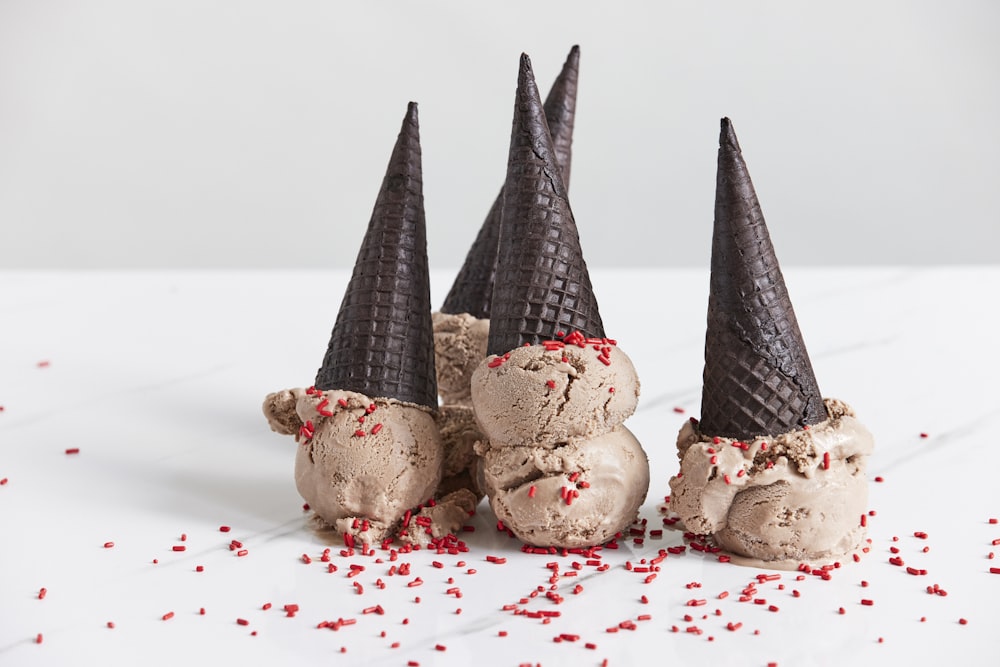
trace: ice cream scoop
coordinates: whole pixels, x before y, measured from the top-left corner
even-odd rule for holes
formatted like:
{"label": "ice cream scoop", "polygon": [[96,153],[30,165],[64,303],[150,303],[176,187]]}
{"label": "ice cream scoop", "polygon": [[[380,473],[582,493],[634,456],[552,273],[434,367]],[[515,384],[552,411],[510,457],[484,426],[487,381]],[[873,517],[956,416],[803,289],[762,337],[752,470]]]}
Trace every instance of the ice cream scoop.
{"label": "ice cream scoop", "polygon": [[324,391],[311,389],[287,390],[268,395],[264,403],[264,412],[273,430],[296,437],[295,483],[298,490],[313,511],[340,534],[352,534],[366,543],[378,543],[394,535],[405,512],[426,501],[434,495],[441,472],[442,448],[434,417],[428,408],[385,398],[374,398],[355,392],[332,390]]}
{"label": "ice cream scoop", "polygon": [[471,381],[472,373],[486,355],[489,326],[489,319],[477,317],[465,312],[454,314],[435,312],[433,316],[434,338],[438,386],[444,405],[459,406],[471,406]]}
{"label": "ice cream scoop", "polygon": [[791,568],[803,562],[833,561],[864,545],[867,497],[866,464],[874,444],[870,433],[857,421],[852,410],[839,400],[823,401],[758,201],[730,121],[723,118],[720,138],[701,420],[685,423],[677,439],[681,471],[670,480],[671,507],[689,531],[710,536],[719,546],[754,564]]}
{"label": "ice cream scoop", "polygon": [[538,546],[578,547],[605,543],[633,521],[649,486],[649,464],[642,447],[622,422],[635,411],[639,393],[639,380],[628,356],[606,339],[587,339],[578,334],[559,340],[516,348],[507,354],[490,357],[473,375],[472,394],[478,420],[489,441],[477,446],[483,458],[483,476],[494,513],[523,541]]}
{"label": "ice cream scoop", "polygon": [[646,456],[639,442],[627,428],[620,426],[591,438],[564,443],[526,447],[489,445],[483,452],[483,466],[487,489],[495,515],[522,540],[533,545],[571,548],[590,546],[607,542],[634,520],[649,486],[649,470]]}
{"label": "ice cream scoop", "polygon": [[742,440],[706,435],[693,420],[686,423],[678,436],[680,474],[671,479],[670,509],[681,516],[687,531],[712,536],[719,547],[750,559],[749,564],[793,568],[804,562],[828,562],[864,547],[866,534],[862,517],[867,510],[866,464],[874,445],[872,435],[857,421],[852,410],[840,401],[827,401],[828,419],[806,429]]}
{"label": "ice cream scoop", "polygon": [[639,379],[629,357],[615,345],[600,338],[589,344],[580,337],[580,344],[551,341],[545,344],[519,347],[480,365],[473,377],[472,392],[477,418],[484,433],[492,443],[505,446],[528,446],[584,440],[611,431],[623,423],[636,409],[639,393]]}

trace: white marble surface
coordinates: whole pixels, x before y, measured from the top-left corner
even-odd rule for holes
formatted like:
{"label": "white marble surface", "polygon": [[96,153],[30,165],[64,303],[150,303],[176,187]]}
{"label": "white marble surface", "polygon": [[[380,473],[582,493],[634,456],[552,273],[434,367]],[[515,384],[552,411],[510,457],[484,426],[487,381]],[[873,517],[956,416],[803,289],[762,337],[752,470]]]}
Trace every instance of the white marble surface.
{"label": "white marble surface", "polygon": [[[786,278],[823,393],[849,401],[877,439],[871,486],[870,554],[859,563],[847,562],[827,581],[786,572],[757,586],[764,605],[739,601],[740,591],[764,571],[724,563],[691,551],[664,559],[654,582],[624,567],[684,542],[676,531],[600,552],[605,572],[585,564],[576,577],[565,576],[580,557],[522,555],[519,542],[499,532],[485,502],[462,536],[470,551],[457,555],[415,552],[390,563],[386,552],[342,558],[333,544],[334,574],[318,558],[327,544],[310,527],[292,480],[293,440],[270,432],[259,409],[269,390],[309,385],[322,356],[348,274],[315,272],[0,272],[0,481],[0,593],[0,665],[122,664],[353,664],[392,665],[643,664],[782,665],[996,664],[1000,659],[1000,576],[989,571],[1000,566],[1000,523],[1000,495],[994,451],[1000,426],[997,292],[1000,268],[931,268],[919,269],[785,269]],[[673,439],[683,420],[698,411],[707,281],[704,270],[594,271],[608,333],[632,356],[644,385],[639,410],[629,423],[649,454],[653,482],[640,516],[661,529],[660,507],[676,464]],[[558,563],[560,605],[542,596],[518,603],[539,586],[550,589],[548,563]],[[510,603],[531,611],[559,611],[548,623],[501,609]],[[916,577],[887,562],[893,545],[906,563],[929,573]],[[434,275],[435,304],[442,298],[452,273]],[[315,626],[340,618],[357,620],[335,631]],[[410,563],[410,575],[387,576],[391,564]],[[241,558],[229,549],[231,539],[241,540],[249,553]],[[300,606],[292,619],[280,610],[286,603]],[[631,619],[635,630],[606,631]],[[579,641],[553,641],[562,634],[579,636]],[[349,579],[351,563],[366,569]],[[936,583],[948,596],[926,593]],[[380,604],[384,614],[363,612]]]}

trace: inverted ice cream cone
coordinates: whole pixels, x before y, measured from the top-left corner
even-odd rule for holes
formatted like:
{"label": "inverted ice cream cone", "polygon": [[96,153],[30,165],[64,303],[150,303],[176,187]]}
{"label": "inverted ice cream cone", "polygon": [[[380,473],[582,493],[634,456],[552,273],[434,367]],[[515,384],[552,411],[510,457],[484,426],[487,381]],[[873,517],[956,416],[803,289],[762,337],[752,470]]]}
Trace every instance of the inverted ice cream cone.
{"label": "inverted ice cream cone", "polygon": [[720,138],[712,258],[701,416],[701,430],[715,435],[744,438],[765,434],[781,433],[823,421],[827,415],[757,198],[730,120],[723,118]]}
{"label": "inverted ice cream cone", "polygon": [[299,492],[322,521],[344,535],[345,542],[379,543],[398,534],[404,513],[432,497],[440,479],[444,456],[434,413],[437,403],[421,174],[421,160],[416,105],[411,102],[403,122],[314,387],[271,393],[262,406],[272,430],[296,437],[295,483]]}
{"label": "inverted ice cream cone", "polygon": [[[475,426],[475,420],[460,419],[466,409],[471,416],[471,376],[486,354],[503,204],[503,188],[501,188],[439,312],[433,314],[438,389],[445,405],[438,417],[448,460],[463,460],[471,442],[485,439]],[[579,47],[574,45],[545,102],[544,109],[552,137],[556,160],[566,184],[569,175],[579,62]],[[478,458],[472,455],[465,469],[451,475],[447,465],[441,484],[442,491],[462,485],[482,497],[481,487],[473,481],[478,478]]]}
{"label": "inverted ice cream cone", "polygon": [[831,563],[863,547],[867,498],[866,462],[873,449],[873,439],[846,403],[821,397],[757,199],[729,119],[723,119],[720,141],[701,421],[691,420],[683,425],[677,439],[680,472],[670,480],[670,506],[688,531],[706,536],[735,556],[734,562],[767,567],[795,568],[803,563]]}
{"label": "inverted ice cream cone", "polygon": [[533,345],[576,330],[586,337],[604,337],[604,329],[581,248],[577,229],[568,200],[528,56],[522,54],[515,106],[504,198],[497,270],[493,296],[488,354],[501,354],[527,343]]}
{"label": "inverted ice cream cone", "polygon": [[649,486],[649,468],[644,451],[622,422],[634,411],[639,393],[638,378],[629,358],[606,337],[572,215],[527,55],[521,58],[508,167],[488,346],[490,355],[479,364],[472,376],[471,397],[476,419],[487,439],[474,448],[482,458],[482,479],[494,512],[517,537],[532,545],[568,548],[605,543],[633,521]]}
{"label": "inverted ice cream cone", "polygon": [[569,190],[572,155],[572,145],[579,73],[579,64],[580,50],[578,45],[573,45],[557,78],[550,89],[543,106],[545,116],[549,129],[556,161],[559,166],[564,186]]}
{"label": "inverted ice cream cone", "polygon": [[332,332],[327,352],[316,377],[317,389],[340,389],[435,408],[438,402],[434,358],[422,185],[421,155],[416,104],[411,102],[392,153],[378,197]]}

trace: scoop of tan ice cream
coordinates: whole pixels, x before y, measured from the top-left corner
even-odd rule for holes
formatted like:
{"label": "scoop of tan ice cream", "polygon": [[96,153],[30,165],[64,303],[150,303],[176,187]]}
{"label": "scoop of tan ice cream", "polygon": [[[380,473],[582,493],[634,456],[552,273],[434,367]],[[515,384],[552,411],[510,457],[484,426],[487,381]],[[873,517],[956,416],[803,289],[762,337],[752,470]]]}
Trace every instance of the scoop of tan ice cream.
{"label": "scoop of tan ice cream", "polygon": [[441,437],[443,448],[442,478],[436,493],[436,497],[443,497],[461,489],[467,490],[479,501],[485,493],[479,481],[479,458],[475,452],[475,445],[485,439],[476,421],[471,407],[456,405],[443,405],[438,410],[436,421]]}
{"label": "scoop of tan ice cream", "polygon": [[483,444],[478,448],[483,457],[484,477],[494,514],[520,539],[535,546],[584,547],[603,543],[611,539],[634,520],[649,486],[649,471],[647,458],[638,441],[623,425],[591,439],[561,445],[526,447],[495,447]]}
{"label": "scoop of tan ice cream", "polygon": [[579,547],[596,545],[608,541],[633,521],[649,487],[648,460],[638,441],[621,423],[635,411],[639,390],[638,378],[629,357],[613,344],[593,343],[584,345],[552,343],[518,348],[505,355],[488,357],[473,374],[472,395],[476,419],[488,439],[475,446],[482,459],[482,480],[495,515],[519,538],[535,546]]}
{"label": "scoop of tan ice cream", "polygon": [[477,420],[486,436],[494,446],[546,445],[588,438],[612,430],[633,413],[638,402],[639,380],[630,358],[616,346],[600,346],[604,350],[595,350],[591,344],[581,347],[574,345],[550,349],[543,345],[534,345],[515,349],[503,357],[491,357],[479,365],[472,377],[472,396]]}
{"label": "scoop of tan ice cream", "polygon": [[295,480],[298,491],[319,517],[342,533],[349,533],[369,544],[379,543],[393,534],[406,511],[431,498],[440,480],[443,454],[440,437],[431,411],[423,407],[384,398],[371,398],[355,392],[332,390],[325,391],[294,389],[267,395],[263,408],[273,431],[285,434],[294,434],[299,445],[295,463]]}
{"label": "scoop of tan ice cream", "polygon": [[721,548],[749,559],[748,563],[793,568],[804,562],[833,561],[863,546],[866,534],[861,518],[867,508],[866,462],[874,447],[872,435],[857,420],[849,405],[828,398],[825,403],[830,418],[809,428],[775,436],[763,436],[744,442],[700,433],[695,423],[688,421],[680,431],[677,444],[681,464],[680,473],[671,479],[670,509],[678,514],[688,531],[712,536]]}
{"label": "scoop of tan ice cream", "polygon": [[489,329],[489,320],[477,318],[467,313],[453,314],[434,312],[432,316],[433,322],[435,356],[438,390],[445,404],[471,406],[471,380],[474,370],[487,355],[487,344]]}

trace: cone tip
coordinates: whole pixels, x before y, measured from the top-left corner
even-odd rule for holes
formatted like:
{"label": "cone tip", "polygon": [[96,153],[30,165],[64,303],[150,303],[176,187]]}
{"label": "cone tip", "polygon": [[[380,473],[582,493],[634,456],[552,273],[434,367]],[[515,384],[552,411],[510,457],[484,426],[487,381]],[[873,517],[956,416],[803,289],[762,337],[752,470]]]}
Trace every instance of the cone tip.
{"label": "cone tip", "polygon": [[731,120],[727,117],[723,117],[721,120],[720,136],[719,143],[721,148],[729,147],[739,152],[740,150],[739,144]]}
{"label": "cone tip", "polygon": [[527,73],[532,73],[532,67],[530,58],[527,53],[522,52],[520,59],[520,71],[522,74]]}
{"label": "cone tip", "polygon": [[406,119],[414,123],[417,123],[418,115],[418,104],[414,101],[410,101],[407,108]]}

